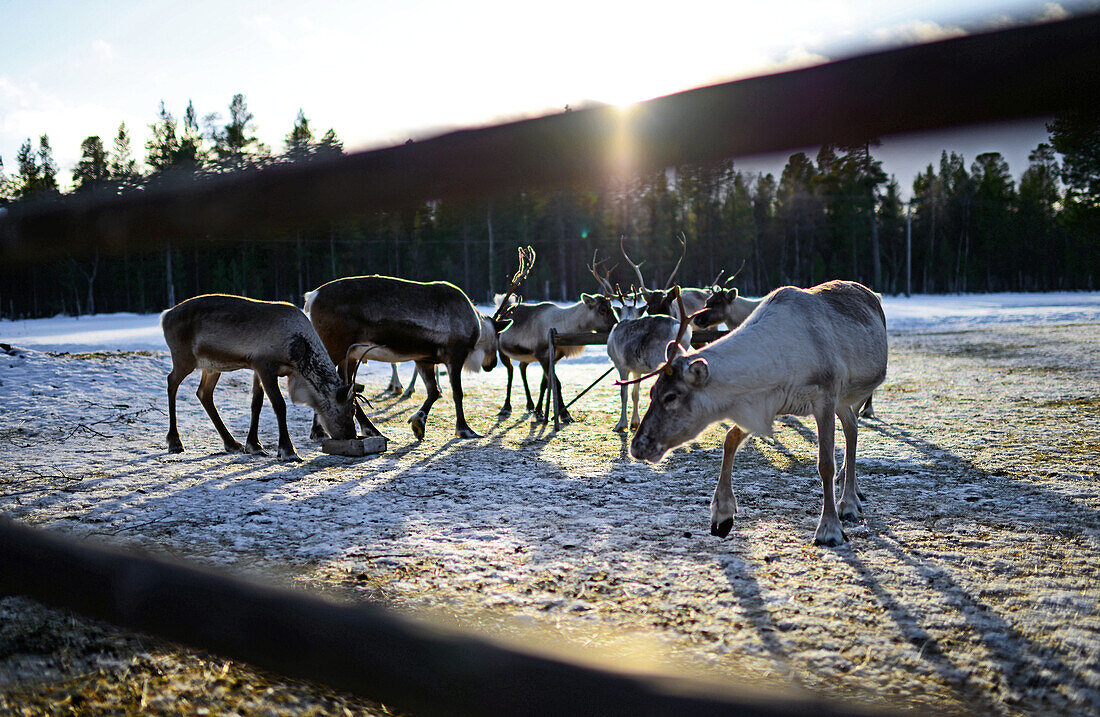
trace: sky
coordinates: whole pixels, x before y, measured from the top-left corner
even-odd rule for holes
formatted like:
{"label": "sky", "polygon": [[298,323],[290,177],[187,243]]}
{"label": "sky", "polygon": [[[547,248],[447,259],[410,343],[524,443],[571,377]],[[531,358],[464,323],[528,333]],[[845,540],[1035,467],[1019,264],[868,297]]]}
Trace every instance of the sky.
{"label": "sky", "polygon": [[[1100,7],[1100,0],[1055,3],[1018,0],[921,1],[824,0],[754,3],[690,0],[676,2],[559,0],[553,6],[509,0],[424,0],[339,2],[110,0],[78,3],[58,0],[0,0],[0,154],[11,177],[20,145],[48,133],[64,187],[86,136],[98,134],[109,147],[121,121],[128,125],[136,158],[144,159],[144,143],[162,101],[177,120],[192,100],[200,117],[217,112],[225,121],[233,94],[244,94],[259,139],[279,152],[300,108],[318,136],[332,127],[349,151],[389,146],[455,129],[550,113],[595,102],[622,104],[713,83],[811,65],[865,52],[1039,20],[1051,20]],[[962,152],[968,163],[981,151],[1002,151],[1016,177],[1025,169],[1028,152],[1047,137],[1041,120],[1006,127],[934,138],[887,139],[876,154],[906,190],[926,163],[937,161],[940,147]],[[779,171],[788,152],[780,157],[747,158],[738,166],[749,171]]]}

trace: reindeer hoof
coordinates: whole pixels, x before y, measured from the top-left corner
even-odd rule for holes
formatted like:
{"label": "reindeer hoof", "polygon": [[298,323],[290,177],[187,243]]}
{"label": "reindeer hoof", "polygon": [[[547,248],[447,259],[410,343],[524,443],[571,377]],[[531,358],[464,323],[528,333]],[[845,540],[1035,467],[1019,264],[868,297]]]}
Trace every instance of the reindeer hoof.
{"label": "reindeer hoof", "polygon": [[723,538],[729,534],[733,525],[733,518],[731,517],[719,522],[711,522],[711,534],[718,537]]}
{"label": "reindeer hoof", "polygon": [[412,430],[417,440],[422,440],[425,434],[425,430],[426,418],[423,413],[418,411],[410,418],[409,422]]}
{"label": "reindeer hoof", "polygon": [[564,412],[559,416],[559,420],[561,424],[570,424],[574,422],[573,418],[568,412]]}
{"label": "reindeer hoof", "polygon": [[814,544],[818,546],[831,547],[838,547],[848,540],[847,536],[841,529],[834,532],[821,530],[819,529],[815,535]]}
{"label": "reindeer hoof", "polygon": [[626,425],[622,423],[618,423],[613,427],[613,431],[618,432],[624,432],[626,429]]}
{"label": "reindeer hoof", "polygon": [[302,460],[294,450],[285,451],[280,448],[278,455],[278,460],[286,462],[302,462]]}
{"label": "reindeer hoof", "polygon": [[503,408],[498,412],[497,416],[501,418],[505,418],[511,416],[512,412],[511,408],[509,407],[507,408]]}
{"label": "reindeer hoof", "polygon": [[482,436],[469,428],[456,430],[456,437],[460,439],[468,439],[481,438]]}
{"label": "reindeer hoof", "polygon": [[230,453],[240,453],[245,452],[244,447],[239,442],[234,441],[231,443],[229,442],[225,442],[224,445],[225,452]]}
{"label": "reindeer hoof", "polygon": [[323,440],[328,437],[326,432],[321,429],[313,429],[310,434],[310,439],[315,441],[319,441]]}
{"label": "reindeer hoof", "polygon": [[175,444],[168,444],[168,453],[172,454],[184,453],[184,448],[181,443]]}
{"label": "reindeer hoof", "polygon": [[267,456],[271,454],[259,443],[251,444],[246,444],[244,448],[244,452],[251,455]]}

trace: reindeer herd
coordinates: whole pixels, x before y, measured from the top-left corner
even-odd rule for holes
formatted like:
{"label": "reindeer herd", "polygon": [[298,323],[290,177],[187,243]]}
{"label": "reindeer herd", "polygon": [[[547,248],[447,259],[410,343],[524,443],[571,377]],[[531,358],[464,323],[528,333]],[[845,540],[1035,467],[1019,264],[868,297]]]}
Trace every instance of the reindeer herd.
{"label": "reindeer herd", "polygon": [[[607,352],[620,376],[621,412],[614,431],[636,431],[629,447],[632,458],[655,462],[717,421],[730,421],[718,481],[711,504],[711,534],[724,538],[730,532],[737,507],[730,480],[735,453],[751,434],[770,436],[777,415],[814,416],[818,431],[818,466],[824,501],[814,543],[835,546],[846,540],[840,521],[857,519],[863,508],[855,477],[857,414],[870,416],[870,397],[886,376],[887,355],[885,318],[878,295],[858,283],[837,280],[807,289],[781,287],[759,300],[746,299],[720,277],[707,289],[682,288],[672,284],[687,249],[683,239],[681,256],[663,289],[646,289],[640,266],[620,247],[641,285],[624,294],[594,255],[590,269],[602,291],[567,305],[523,301],[513,294],[534,263],[534,251],[521,248],[519,267],[492,317],[479,312],[461,289],[446,282],[418,282],[376,275],[336,279],[306,294],[304,311],[291,304],[226,295],[204,295],[185,300],[162,315],[161,323],[173,363],[168,378],[169,452],[183,452],[176,419],[176,393],[182,381],[198,368],[202,372],[197,395],[229,452],[267,454],[258,437],[259,414],[266,394],[279,423],[278,459],[299,460],[291,440],[277,378],[286,377],[290,399],[315,411],[311,438],[355,439],[359,428],[365,436],[381,435],[360,405],[362,386],[354,381],[362,361],[414,362],[427,398],[408,421],[417,440],[423,439],[430,409],[440,395],[437,366],[446,367],[455,407],[455,435],[461,439],[479,438],[465,419],[462,372],[491,371],[500,358],[508,373],[506,398],[498,416],[511,415],[513,361],[519,364],[528,412],[544,423],[552,410],[566,423],[571,420],[558,387],[550,386],[552,363],[581,351],[584,347],[549,347],[550,328],[560,333],[607,332]],[[242,446],[225,427],[212,398],[222,371],[253,370],[250,430]],[[835,501],[834,417],[840,419],[845,441],[840,502]],[[691,349],[692,331],[725,325],[729,332],[699,349]],[[536,404],[527,381],[527,365],[538,362],[544,375]],[[639,420],[640,381],[656,375],[646,415]],[[627,400],[632,388],[634,411],[627,422]]]}

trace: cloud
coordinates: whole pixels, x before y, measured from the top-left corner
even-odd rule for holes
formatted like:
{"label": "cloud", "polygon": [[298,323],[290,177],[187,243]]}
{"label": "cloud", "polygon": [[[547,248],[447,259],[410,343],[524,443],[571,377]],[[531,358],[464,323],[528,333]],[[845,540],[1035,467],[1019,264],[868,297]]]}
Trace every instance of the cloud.
{"label": "cloud", "polygon": [[1070,18],[1070,13],[1058,3],[1046,3],[1041,14],[1035,19],[1040,22],[1052,22]]}
{"label": "cloud", "polygon": [[113,60],[116,55],[114,47],[111,43],[101,39],[97,39],[92,42],[92,50],[94,55],[100,59],[109,60]]}
{"label": "cloud", "polygon": [[871,36],[873,42],[878,45],[893,46],[901,46],[926,43],[944,39],[966,35],[967,31],[958,26],[944,25],[931,21],[923,20],[914,20],[902,24],[884,28],[878,28],[872,31]]}

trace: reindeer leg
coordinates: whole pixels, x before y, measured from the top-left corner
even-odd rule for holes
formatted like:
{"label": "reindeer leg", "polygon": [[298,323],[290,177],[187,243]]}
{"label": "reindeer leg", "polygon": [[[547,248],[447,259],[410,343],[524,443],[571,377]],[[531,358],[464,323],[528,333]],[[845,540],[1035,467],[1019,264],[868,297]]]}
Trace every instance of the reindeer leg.
{"label": "reindeer leg", "polygon": [[544,372],[540,385],[538,400],[537,404],[533,407],[534,416],[535,420],[544,423],[548,423],[549,405],[549,401],[547,401],[547,410],[545,414],[542,407],[547,385],[548,375]]}
{"label": "reindeer leg", "polygon": [[630,429],[636,432],[640,425],[639,408],[640,386],[640,382],[633,384],[632,398],[633,400],[633,409]]}
{"label": "reindeer leg", "polygon": [[200,402],[207,412],[223,441],[225,452],[241,452],[244,447],[233,437],[224,424],[213,402],[213,392],[222,373],[215,371],[209,371],[203,370],[197,393]]}
{"label": "reindeer leg", "polygon": [[835,447],[835,406],[828,406],[820,409],[815,415],[818,434],[819,452],[817,464],[823,491],[823,507],[814,539],[814,544],[835,547],[847,540],[837,514],[834,491],[835,463],[834,451]]}
{"label": "reindeer leg", "polygon": [[254,372],[253,380],[251,410],[251,418],[249,430],[244,448],[244,453],[259,455],[269,455],[258,439],[258,428],[260,413],[263,405],[264,393],[258,374]]}
{"label": "reindeer leg", "polygon": [[403,389],[399,375],[397,365],[396,363],[391,363],[391,379],[389,384],[382,394],[385,396],[396,396],[400,395]]}
{"label": "reindeer leg", "polygon": [[[528,414],[537,411],[541,412],[541,408],[537,409],[533,400],[532,399],[527,378],[527,368],[529,364],[524,362],[520,362],[520,373],[526,397],[526,410]],[[541,391],[540,393],[540,408],[541,406]]]}
{"label": "reindeer leg", "polygon": [[409,398],[413,395],[417,377],[417,371],[414,369],[412,376],[408,385],[400,397],[401,400],[405,400]]}
{"label": "reindeer leg", "polygon": [[750,434],[735,425],[728,431],[724,441],[722,462],[719,476],[711,503],[711,534],[720,537],[726,537],[730,532],[737,509],[736,499],[731,484],[731,477],[735,454]]}
{"label": "reindeer leg", "polygon": [[279,460],[300,462],[301,460],[295,450],[288,431],[286,413],[286,404],[279,389],[276,371],[265,368],[255,370],[277,418],[279,433],[279,446],[277,455]]}
{"label": "reindeer leg", "polygon": [[[624,383],[620,387],[621,406],[620,417],[618,421],[612,429],[617,432],[623,432],[627,426],[627,411],[628,393],[629,387]],[[620,382],[625,382],[629,380],[630,372],[619,369],[619,378]]]}
{"label": "reindeer leg", "polygon": [[838,408],[837,414],[841,422],[845,439],[845,446],[844,463],[841,470],[843,477],[841,499],[838,504],[839,517],[843,520],[857,520],[862,511],[862,505],[858,492],[856,481],[855,462],[858,425],[854,409],[851,405]]}
{"label": "reindeer leg", "polygon": [[185,367],[174,365],[167,379],[167,386],[169,417],[170,424],[167,439],[169,453],[182,453],[184,449],[178,433],[176,410],[176,398],[178,389],[183,380],[194,370],[193,366],[185,371]]}
{"label": "reindeer leg", "polygon": [[427,394],[425,401],[420,408],[409,420],[413,432],[418,441],[424,438],[426,421],[430,410],[435,401],[439,398],[440,394],[434,371],[434,364],[424,361],[417,361],[416,364],[418,372],[425,386]]}
{"label": "reindeer leg", "polygon": [[867,399],[859,412],[859,416],[865,418],[874,418],[875,415],[872,403],[873,397],[873,392]]}
{"label": "reindeer leg", "polygon": [[471,429],[466,420],[463,408],[463,392],[461,382],[462,369],[466,356],[460,358],[456,356],[448,365],[448,373],[455,407],[456,419],[456,437],[464,439],[475,438],[482,437]]}
{"label": "reindeer leg", "polygon": [[512,412],[511,399],[513,376],[514,370],[510,359],[501,351],[498,355],[506,369],[507,376],[506,393],[506,397],[503,405],[497,417],[506,417],[510,416]]}

